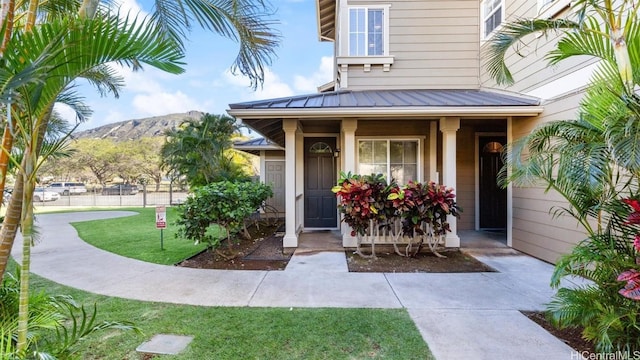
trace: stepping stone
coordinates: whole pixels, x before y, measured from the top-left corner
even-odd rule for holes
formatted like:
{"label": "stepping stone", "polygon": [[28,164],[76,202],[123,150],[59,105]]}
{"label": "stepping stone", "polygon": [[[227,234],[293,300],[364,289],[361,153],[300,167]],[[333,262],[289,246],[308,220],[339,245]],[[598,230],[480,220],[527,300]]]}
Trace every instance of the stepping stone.
{"label": "stepping stone", "polygon": [[141,344],[141,345],[136,348],[136,352],[155,354],[170,355],[174,355],[179,353],[185,349],[189,343],[193,340],[193,336],[185,336],[165,334],[157,334],[150,340]]}

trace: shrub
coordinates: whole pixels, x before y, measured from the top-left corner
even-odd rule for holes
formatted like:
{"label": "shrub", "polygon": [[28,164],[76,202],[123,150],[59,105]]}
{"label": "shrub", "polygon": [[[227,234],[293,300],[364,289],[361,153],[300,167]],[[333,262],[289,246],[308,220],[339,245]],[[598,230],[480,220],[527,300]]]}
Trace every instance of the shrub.
{"label": "shrub", "polygon": [[179,217],[176,223],[180,226],[176,236],[185,238],[198,243],[206,243],[211,249],[219,246],[220,238],[208,232],[210,225],[217,224],[225,229],[228,245],[232,246],[231,236],[239,231],[243,226],[246,219],[256,212],[263,202],[273,195],[271,188],[266,184],[251,182],[239,182],[221,181],[197,188],[180,207]]}

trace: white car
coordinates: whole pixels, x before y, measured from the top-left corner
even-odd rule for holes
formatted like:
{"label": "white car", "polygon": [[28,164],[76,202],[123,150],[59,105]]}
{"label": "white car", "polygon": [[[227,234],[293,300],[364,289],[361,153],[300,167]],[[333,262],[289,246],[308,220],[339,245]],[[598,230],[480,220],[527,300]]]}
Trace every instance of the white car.
{"label": "white car", "polygon": [[38,202],[55,201],[59,199],[60,198],[60,194],[56,192],[50,191],[47,190],[41,187],[38,187],[34,189],[33,200],[33,202]]}

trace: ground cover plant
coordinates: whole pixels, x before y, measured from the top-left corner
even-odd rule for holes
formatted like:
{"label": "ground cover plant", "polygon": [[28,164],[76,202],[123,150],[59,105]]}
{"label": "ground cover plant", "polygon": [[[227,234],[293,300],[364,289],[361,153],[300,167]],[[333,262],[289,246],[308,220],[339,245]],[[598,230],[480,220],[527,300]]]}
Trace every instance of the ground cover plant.
{"label": "ground cover plant", "polygon": [[[132,211],[138,213],[136,215],[100,220],[72,223],[81,238],[90,244],[104,250],[123,256],[153,263],[168,265],[173,265],[202,251],[207,247],[204,243],[196,245],[192,242],[184,239],[176,238],[177,227],[174,223],[177,218],[178,210],[174,207],[166,207],[167,221],[167,228],[163,230],[163,251],[160,245],[160,231],[155,226],[155,207],[145,208],[123,208],[118,210]],[[221,236],[222,232],[214,227],[210,231]]]}
{"label": "ground cover plant", "polygon": [[406,311],[402,309],[333,309],[205,307],[146,302],[107,297],[77,290],[57,284],[34,275],[32,281],[34,293],[44,290],[49,294],[60,294],[71,295],[78,303],[89,304],[97,303],[98,309],[98,321],[105,319],[112,321],[132,321],[142,333],[113,331],[92,334],[83,340],[78,348],[80,359],[140,359],[141,355],[135,352],[136,347],[156,334],[165,333],[195,336],[194,340],[184,352],[170,359],[414,359],[433,359],[420,334]]}

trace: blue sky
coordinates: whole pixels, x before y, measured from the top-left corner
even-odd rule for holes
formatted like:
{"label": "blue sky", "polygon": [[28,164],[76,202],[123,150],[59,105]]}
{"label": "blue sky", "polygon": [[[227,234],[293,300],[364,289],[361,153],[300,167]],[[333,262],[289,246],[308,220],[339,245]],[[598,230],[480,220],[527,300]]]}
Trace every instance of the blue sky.
{"label": "blue sky", "polygon": [[[133,73],[125,68],[122,72],[127,84],[119,99],[109,97],[101,98],[90,86],[81,86],[79,91],[86,97],[86,102],[94,112],[91,118],[80,126],[79,130],[89,129],[119,121],[197,110],[215,114],[224,113],[230,103],[316,92],[316,87],[331,80],[333,44],[318,41],[315,8],[315,0],[272,0],[272,4],[277,10],[275,17],[281,23],[276,27],[282,36],[282,44],[276,51],[277,56],[267,71],[264,87],[255,92],[250,88],[248,79],[231,75],[229,69],[237,53],[237,45],[231,41],[216,35],[195,28],[187,44],[186,73],[177,76],[164,73],[148,67],[144,71]],[[123,0],[123,9],[149,11],[153,2],[149,0]],[[69,115],[61,108],[63,115]]]}

